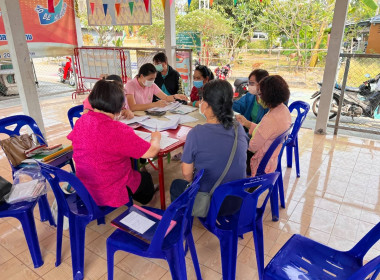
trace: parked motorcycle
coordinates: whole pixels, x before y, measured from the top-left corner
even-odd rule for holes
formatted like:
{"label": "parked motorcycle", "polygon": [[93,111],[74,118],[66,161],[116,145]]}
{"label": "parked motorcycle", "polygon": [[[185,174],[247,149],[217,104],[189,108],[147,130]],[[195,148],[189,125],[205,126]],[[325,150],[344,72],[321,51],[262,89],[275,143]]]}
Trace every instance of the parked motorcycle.
{"label": "parked motorcycle", "polygon": [[227,64],[221,67],[222,68],[217,67],[214,71],[217,79],[226,80],[228,76],[229,78],[231,75],[231,69],[230,64]]}
{"label": "parked motorcycle", "polygon": [[237,78],[234,83],[235,90],[234,91],[234,97],[233,95],[234,100],[240,99],[240,98],[248,92],[248,78],[246,77],[242,78]]}
{"label": "parked motorcycle", "polygon": [[[376,88],[376,84],[379,80],[380,74],[373,79],[370,79],[366,81],[361,85],[357,88],[353,87],[346,87],[342,106],[341,111],[341,115],[345,116],[349,116],[353,118],[362,116],[366,117],[375,118],[380,114],[380,102],[379,100],[375,106],[372,106],[370,101],[374,94],[377,94],[375,90],[371,90]],[[338,84],[336,84],[333,91],[333,97],[330,112],[329,119],[334,118],[337,114],[339,105],[339,101],[341,92],[341,86]],[[312,106],[313,113],[317,116],[320,99],[321,91],[320,89],[311,96],[311,99],[315,99]],[[321,87],[323,83],[318,83],[319,87]],[[369,74],[365,76],[369,79]]]}
{"label": "parked motorcycle", "polygon": [[66,57],[66,62],[64,62],[60,63],[60,67],[58,70],[58,75],[60,78],[60,82],[64,83],[67,81],[68,81],[70,86],[74,86],[75,84],[75,78],[74,71],[72,65],[72,61],[71,57]]}

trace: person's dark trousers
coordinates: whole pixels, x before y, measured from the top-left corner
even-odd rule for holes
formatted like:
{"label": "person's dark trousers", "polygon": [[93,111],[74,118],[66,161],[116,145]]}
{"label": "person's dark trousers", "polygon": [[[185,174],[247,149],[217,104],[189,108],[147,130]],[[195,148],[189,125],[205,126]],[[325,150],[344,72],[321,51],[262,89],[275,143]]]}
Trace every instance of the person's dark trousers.
{"label": "person's dark trousers", "polygon": [[373,93],[368,99],[368,100],[370,103],[371,115],[380,103],[380,91],[377,91]]}
{"label": "person's dark trousers", "polygon": [[132,193],[132,192],[128,186],[127,185],[127,189],[130,197],[131,195],[134,201],[135,200],[142,204],[146,204],[150,202],[152,199],[155,192],[153,181],[150,173],[146,172],[141,172],[139,171],[141,175],[141,180],[140,184],[135,193]]}
{"label": "person's dark trousers", "polygon": [[186,189],[189,183],[188,181],[181,179],[177,179],[172,182],[170,189],[171,200],[172,202],[182,194]]}

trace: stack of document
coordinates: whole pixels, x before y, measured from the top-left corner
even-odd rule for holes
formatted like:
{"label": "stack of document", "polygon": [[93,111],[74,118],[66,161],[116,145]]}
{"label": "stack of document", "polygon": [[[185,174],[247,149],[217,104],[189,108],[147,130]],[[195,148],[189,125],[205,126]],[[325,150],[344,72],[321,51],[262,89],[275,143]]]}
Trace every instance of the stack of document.
{"label": "stack of document", "polygon": [[[180,117],[179,115],[179,124],[189,123],[190,122],[194,122],[198,121],[198,119],[188,115],[181,115]],[[178,118],[178,116],[174,115],[166,115],[168,116],[164,116],[169,119],[174,119]]]}
{"label": "stack of document", "polygon": [[[160,148],[163,149],[164,149],[179,141],[180,140],[169,137],[161,135]],[[140,131],[135,131],[136,135],[137,135],[141,138],[149,142],[150,142],[151,138],[151,133],[144,132]]]}
{"label": "stack of document", "polygon": [[169,103],[167,106],[163,107],[155,107],[147,110],[147,111],[162,112],[170,111],[175,109],[179,107],[180,107],[181,104],[178,102],[171,102],[173,103]]}
{"label": "stack of document", "polygon": [[169,111],[172,113],[177,114],[187,114],[192,112],[198,109],[187,105],[186,105],[181,104],[181,105]]}
{"label": "stack of document", "polygon": [[165,121],[156,119],[149,119],[139,122],[143,127],[151,131],[162,131],[170,129],[176,129],[180,121],[180,117],[178,116],[173,116],[169,121]]}
{"label": "stack of document", "polygon": [[130,119],[120,119],[119,121],[124,123],[128,125],[134,123],[140,123],[142,121],[146,120],[150,118],[149,116],[135,116],[134,118]]}

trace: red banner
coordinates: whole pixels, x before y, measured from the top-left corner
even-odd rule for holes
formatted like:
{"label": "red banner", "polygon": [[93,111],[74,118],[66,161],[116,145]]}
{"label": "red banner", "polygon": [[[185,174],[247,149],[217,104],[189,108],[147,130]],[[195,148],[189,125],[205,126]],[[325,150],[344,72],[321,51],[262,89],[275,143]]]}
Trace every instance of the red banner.
{"label": "red banner", "polygon": [[[59,56],[72,55],[74,49],[77,45],[77,41],[75,23],[74,0],[53,0],[54,8],[54,12],[50,14],[48,6],[48,1],[44,0],[19,0],[22,19],[24,24],[25,34],[30,54],[33,57]],[[0,58],[10,58],[7,39],[2,18],[2,14],[0,12]]]}

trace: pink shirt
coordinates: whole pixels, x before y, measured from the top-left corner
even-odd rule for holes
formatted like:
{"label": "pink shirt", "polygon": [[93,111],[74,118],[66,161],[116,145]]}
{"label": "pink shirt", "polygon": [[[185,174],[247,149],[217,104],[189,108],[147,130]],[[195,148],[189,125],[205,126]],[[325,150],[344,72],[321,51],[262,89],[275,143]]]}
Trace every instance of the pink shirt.
{"label": "pink shirt", "polygon": [[150,87],[145,87],[143,88],[139,83],[137,79],[137,77],[135,77],[135,78],[128,82],[127,83],[125,89],[127,95],[133,95],[135,100],[136,104],[147,104],[152,103],[153,99],[153,95],[155,95],[160,92],[161,92],[161,89],[155,84],[154,84]]}
{"label": "pink shirt", "polygon": [[127,186],[135,193],[141,181],[141,176],[139,172],[132,169],[131,162],[131,158],[137,159],[144,155],[150,147],[150,143],[137,136],[131,128],[125,124],[118,121],[113,120],[109,117],[101,113],[90,111],[77,120],[73,131],[66,137],[72,141],[73,149],[73,156],[76,166],[76,174],[85,186],[97,204],[101,206],[108,205],[106,206],[118,207],[125,204],[129,201]]}
{"label": "pink shirt", "polygon": [[[254,153],[250,163],[251,168],[252,176],[255,176],[258,167],[267,150],[275,139],[289,128],[291,124],[291,116],[288,107],[281,103],[281,104],[274,108],[269,111],[262,119],[259,124],[252,123],[249,133],[253,135],[249,143],[249,150]],[[278,156],[281,150],[281,146],[280,144],[273,154],[268,163],[265,169],[265,173],[271,173],[275,171],[277,166],[277,162]]]}

